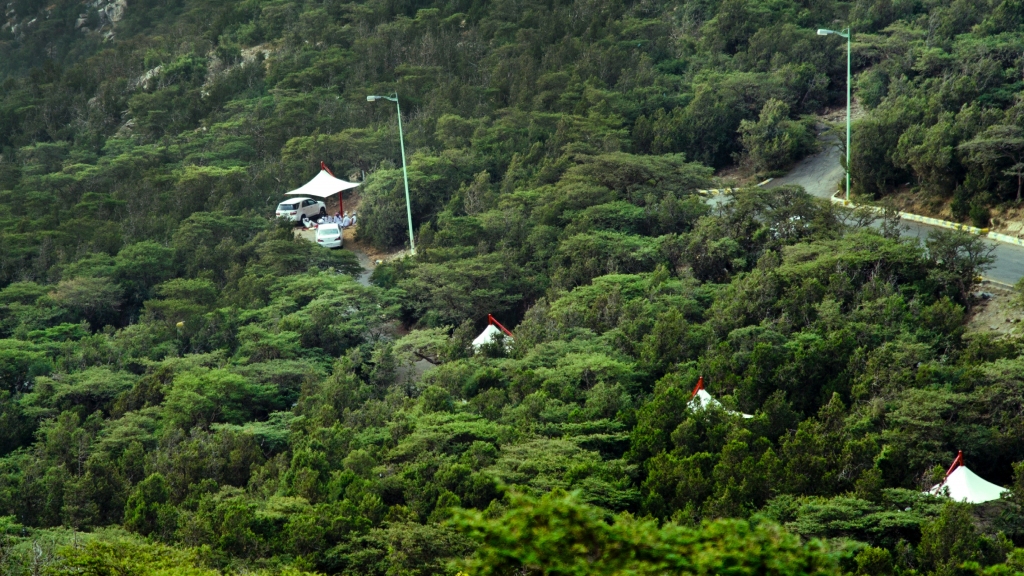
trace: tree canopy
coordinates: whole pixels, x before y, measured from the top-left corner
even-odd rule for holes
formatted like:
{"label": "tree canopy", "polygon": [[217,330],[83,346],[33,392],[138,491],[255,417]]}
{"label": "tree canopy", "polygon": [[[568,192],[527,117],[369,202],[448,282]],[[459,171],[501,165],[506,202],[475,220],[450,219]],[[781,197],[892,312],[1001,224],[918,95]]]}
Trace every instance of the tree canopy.
{"label": "tree canopy", "polygon": [[[1024,346],[1019,336],[971,332],[974,280],[993,262],[978,238],[947,232],[919,242],[814,198],[798,187],[742,188],[711,204],[699,195],[724,167],[776,174],[817,148],[820,115],[845,102],[845,44],[814,29],[852,27],[857,102],[851,163],[857,193],[886,195],[909,182],[950,198],[959,217],[984,220],[991,205],[1017,199],[1022,171],[1020,78],[1024,12],[1017,1],[798,0],[423,2],[300,0],[79,2],[14,0],[0,23],[0,574],[94,576],[577,574],[1010,574],[1024,571]],[[325,161],[338,176],[360,182],[358,242],[384,254],[398,253],[408,237],[395,106],[365,96],[393,93],[401,99],[417,255],[382,261],[367,280],[357,254],[297,240],[291,226],[271,219],[281,193],[307,181]],[[977,474],[1009,489],[1003,499],[973,508],[921,492],[938,482],[959,449]],[[490,313],[513,331],[513,337],[473,349]],[[700,376],[717,404],[690,401]]]}

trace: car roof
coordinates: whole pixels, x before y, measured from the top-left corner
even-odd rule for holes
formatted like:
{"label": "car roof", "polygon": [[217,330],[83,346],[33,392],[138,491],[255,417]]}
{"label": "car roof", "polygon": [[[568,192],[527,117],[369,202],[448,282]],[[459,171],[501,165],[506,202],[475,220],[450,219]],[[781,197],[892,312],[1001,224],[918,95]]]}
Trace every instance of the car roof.
{"label": "car roof", "polygon": [[296,202],[301,201],[310,200],[310,198],[304,197],[295,197],[293,198],[288,198],[284,199],[281,203],[291,203],[294,201]]}
{"label": "car roof", "polygon": [[338,224],[334,223],[327,223],[325,224],[321,224],[318,226],[318,230],[322,230],[328,228],[333,228],[337,229],[338,228]]}

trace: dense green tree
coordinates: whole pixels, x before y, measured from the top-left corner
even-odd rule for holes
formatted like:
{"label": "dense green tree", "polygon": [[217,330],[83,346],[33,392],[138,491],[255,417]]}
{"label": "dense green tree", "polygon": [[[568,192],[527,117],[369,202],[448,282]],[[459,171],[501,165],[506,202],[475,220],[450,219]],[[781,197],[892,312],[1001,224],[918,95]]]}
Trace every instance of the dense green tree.
{"label": "dense green tree", "polygon": [[759,172],[770,172],[784,168],[813,148],[813,139],[811,131],[805,126],[789,119],[789,107],[782,100],[772,99],[765,103],[756,122],[747,120],[741,121],[739,131],[747,158]]}
{"label": "dense green tree", "polygon": [[1022,190],[1024,186],[1024,134],[1018,126],[995,125],[990,127],[969,141],[960,145],[960,150],[965,154],[967,161],[980,167],[987,172],[995,172],[999,175],[1016,176],[1016,201],[1020,203]]}
{"label": "dense green tree", "polygon": [[618,516],[610,523],[599,510],[582,504],[570,495],[559,491],[534,501],[519,496],[514,499],[515,508],[498,518],[489,519],[480,514],[464,515],[459,522],[480,544],[467,566],[470,571],[487,574],[505,574],[520,571],[565,574],[661,573],[671,571],[700,574],[720,571],[724,569],[756,573],[767,569],[780,574],[837,574],[836,562],[815,543],[802,545],[772,525],[752,526],[744,522],[717,521],[694,530],[669,523],[660,528],[654,523],[637,520],[627,515]]}
{"label": "dense green tree", "polygon": [[[991,206],[1014,199],[1020,171],[1013,147],[1020,121],[1020,2],[775,1],[438,3],[145,0],[99,6],[65,1],[17,0],[4,8],[0,45],[0,574],[193,575],[254,574],[650,573],[1003,574],[1021,570],[1022,380],[1019,336],[973,332],[973,283],[992,258],[978,238],[942,233],[922,242],[900,238],[889,216],[876,232],[867,213],[851,215],[792,186],[742,189],[709,203],[697,191],[719,185],[716,168],[778,172],[812,150],[819,120],[845,104],[844,39],[814,34],[817,27],[851,28],[856,99],[850,167],[855,194],[917,193],[961,218],[986,224]],[[323,163],[358,186],[343,198],[349,210],[358,202],[357,241],[333,252],[297,238],[293,225],[270,218],[281,193],[306,183]],[[977,474],[1012,490],[1003,500],[972,508],[924,494],[959,449]],[[396,256],[409,234],[396,107],[364,97],[399,93],[417,255]],[[513,334],[474,348],[489,313]],[[382,259],[368,284],[352,246]],[[691,400],[699,377],[716,402]]]}
{"label": "dense green tree", "polygon": [[170,494],[164,477],[160,473],[155,473],[136,485],[126,503],[124,524],[126,528],[144,535],[149,535],[162,530],[167,530],[176,523],[169,516],[168,512],[173,513],[174,509],[167,506]]}

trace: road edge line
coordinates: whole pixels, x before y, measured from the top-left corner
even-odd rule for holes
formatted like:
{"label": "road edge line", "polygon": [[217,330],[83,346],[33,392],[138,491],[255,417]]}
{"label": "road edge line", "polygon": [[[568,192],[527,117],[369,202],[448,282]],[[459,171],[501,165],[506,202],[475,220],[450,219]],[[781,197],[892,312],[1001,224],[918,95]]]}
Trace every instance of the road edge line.
{"label": "road edge line", "polygon": [[[994,241],[1017,246],[1024,247],[1024,239],[991,231],[989,228],[981,228],[924,216],[903,211],[899,211],[899,218],[943,228],[963,231],[973,234],[986,237]],[[833,195],[830,199],[832,203],[853,209],[864,208],[877,212],[882,212],[882,208],[876,206],[864,205],[857,206]]]}

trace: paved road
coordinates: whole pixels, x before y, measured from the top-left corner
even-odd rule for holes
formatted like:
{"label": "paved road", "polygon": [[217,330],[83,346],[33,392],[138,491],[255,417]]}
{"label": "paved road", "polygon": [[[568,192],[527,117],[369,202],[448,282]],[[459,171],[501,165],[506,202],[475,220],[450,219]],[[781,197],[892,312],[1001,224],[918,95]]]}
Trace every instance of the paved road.
{"label": "paved road", "polygon": [[[826,144],[823,151],[802,160],[785,176],[773,180],[765,186],[769,188],[790,184],[802,185],[807,192],[815,196],[827,199],[836,191],[845,174],[842,168],[838,148]],[[1009,284],[1014,284],[1024,276],[1024,248],[1004,243],[986,240],[995,247],[994,255],[996,260],[992,268],[986,272],[985,276],[990,279]],[[903,236],[918,237],[923,244],[929,233],[938,228],[914,222],[902,221],[905,230]]]}
{"label": "paved road", "polygon": [[765,186],[769,188],[791,184],[803,186],[807,192],[815,196],[827,199],[838,190],[838,185],[844,178],[845,173],[840,163],[840,151],[834,146],[830,145],[827,139],[822,142],[824,149],[817,154],[804,158],[785,176],[774,179]]}

